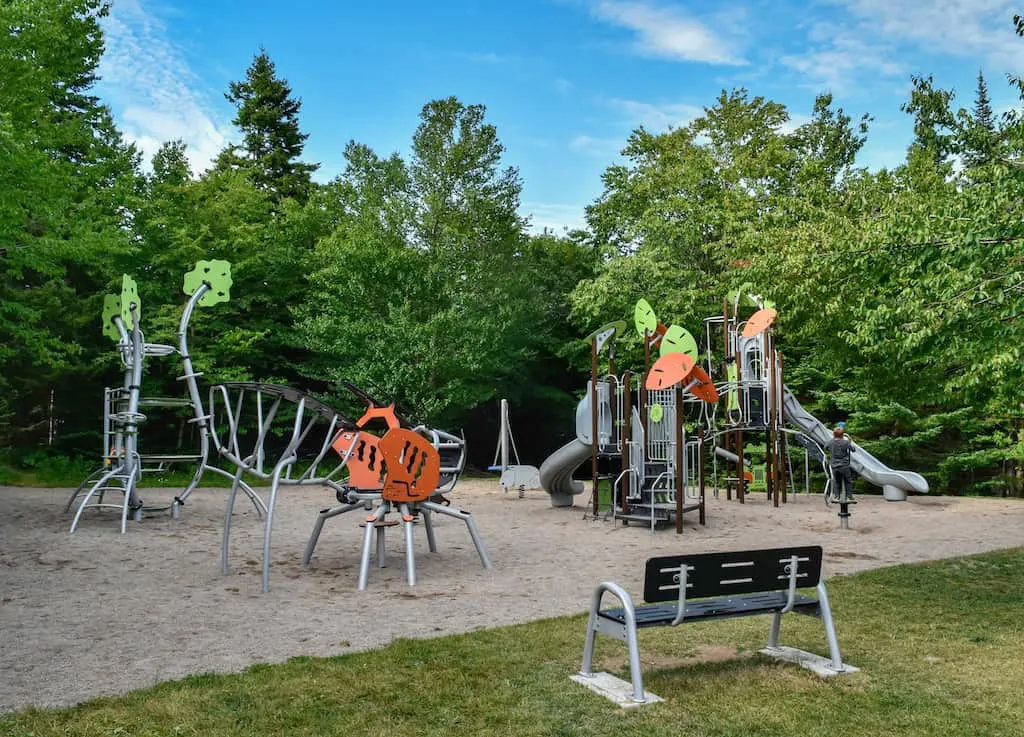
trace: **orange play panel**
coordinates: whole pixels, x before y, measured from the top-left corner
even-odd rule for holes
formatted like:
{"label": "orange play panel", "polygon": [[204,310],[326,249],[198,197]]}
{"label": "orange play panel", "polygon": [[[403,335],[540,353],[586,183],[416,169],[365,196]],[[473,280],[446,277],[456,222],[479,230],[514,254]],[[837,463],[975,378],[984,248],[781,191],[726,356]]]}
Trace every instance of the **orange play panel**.
{"label": "orange play panel", "polygon": [[687,378],[696,366],[694,360],[685,353],[670,353],[659,358],[650,369],[645,383],[646,389],[653,390],[669,388]]}
{"label": "orange play panel", "polygon": [[695,365],[689,377],[692,380],[696,380],[698,383],[690,389],[690,393],[707,403],[711,404],[718,403],[719,395],[710,377],[702,367]]}
{"label": "orange play panel", "polygon": [[776,310],[770,308],[766,308],[756,311],[747,322],[742,332],[743,337],[750,338],[755,336],[772,326],[775,321],[777,314]]}

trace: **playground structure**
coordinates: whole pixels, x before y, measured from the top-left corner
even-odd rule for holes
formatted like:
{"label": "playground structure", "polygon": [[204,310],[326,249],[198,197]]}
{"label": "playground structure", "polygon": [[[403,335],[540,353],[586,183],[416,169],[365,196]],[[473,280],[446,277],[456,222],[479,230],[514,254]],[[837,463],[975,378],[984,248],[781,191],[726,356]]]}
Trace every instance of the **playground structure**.
{"label": "playground structure", "polygon": [[[591,376],[584,396],[576,407],[576,437],[546,459],[540,469],[541,484],[550,493],[553,506],[572,506],[574,496],[584,491],[584,484],[572,476],[589,458],[592,489],[588,514],[655,526],[672,523],[681,534],[685,512],[696,511],[700,525],[706,521],[705,490],[709,480],[716,496],[723,485],[728,498],[744,503],[749,493],[764,492],[775,507],[786,502],[801,476],[805,492],[811,492],[812,466],[825,473],[825,502],[833,501],[825,449],[832,431],[805,410],[784,383],[783,358],[775,346],[774,329],[777,314],[772,304],[740,288],[723,300],[722,314],[704,318],[702,344],[682,326],[661,324],[647,301],[641,299],[634,309],[634,324],[644,347],[644,372],[615,374],[615,346],[627,329],[625,321],[612,322],[591,334]],[[907,492],[928,493],[928,482],[916,472],[893,470],[858,446],[853,456],[853,471],[883,489],[886,500],[905,500]],[[848,527],[849,507],[841,505],[841,526]],[[793,454],[802,451],[802,463],[793,464]],[[607,373],[602,373],[601,358],[607,354]]]}
{"label": "playground structure", "polygon": [[[207,470],[231,479],[223,530],[222,571],[228,575],[231,522],[239,489],[246,494],[265,523],[261,583],[263,593],[268,591],[273,518],[280,490],[286,486],[321,485],[333,489],[340,505],[320,512],[302,560],[308,565],[326,520],[357,508],[367,511],[358,589],[366,587],[372,538],[376,530],[378,564],[384,566],[384,530],[393,524],[385,518],[391,511],[400,511],[405,533],[408,585],[415,585],[413,523],[422,518],[431,553],[437,550],[431,514],[436,512],[465,522],[484,568],[492,567],[482,540],[470,513],[452,507],[442,495],[453,489],[463,470],[466,456],[465,439],[422,424],[414,425],[397,413],[394,404],[380,402],[348,381],[344,386],[368,407],[358,422],[309,394],[291,387],[255,382],[229,382],[210,386],[206,411],[188,349],[187,331],[195,309],[229,300],[230,264],[224,261],[201,261],[185,276],[184,291],[189,296],[178,326],[178,347],[146,343],[140,327],[141,302],[135,282],[125,274],[120,295],[107,295],[103,313],[104,332],[116,340],[124,369],[122,387],[105,390],[103,465],[87,477],[66,503],[66,513],[81,496],[70,530],[74,534],[87,508],[115,508],[120,511],[122,535],[126,530],[129,516],[138,521],[147,512],[170,510],[176,518]],[[139,437],[146,418],[139,408],[150,406],[189,407],[198,431],[198,447],[194,453],[149,456],[140,451]],[[196,464],[190,482],[168,507],[145,507],[137,491],[147,465],[187,462]],[[178,355],[182,362],[187,398],[143,398],[141,390],[145,358]],[[244,479],[247,474],[271,483],[266,500]],[[210,461],[211,449],[234,468],[230,472]],[[384,420],[387,429],[379,436],[367,427],[376,419]],[[106,494],[121,494],[117,504],[104,501]]]}
{"label": "playground structure", "polygon": [[[65,512],[82,496],[70,529],[74,534],[85,510],[91,508],[113,508],[121,510],[121,532],[125,534],[129,515],[138,522],[146,512],[169,511],[176,517],[207,469],[230,478],[230,473],[208,463],[210,449],[208,427],[209,416],[205,414],[196,379],[201,375],[194,370],[188,347],[188,329],[196,309],[230,300],[230,264],[225,261],[199,261],[194,270],[184,276],[184,291],[189,297],[179,321],[176,346],[146,342],[141,327],[141,301],[136,282],[128,275],[123,275],[121,293],[105,295],[102,317],[103,333],[116,342],[123,369],[122,386],[104,390],[102,465],[90,474],[67,500]],[[141,410],[148,408],[188,408],[198,429],[198,447],[191,453],[145,453],[139,447],[139,435],[147,417]],[[194,464],[193,476],[183,491],[166,507],[145,507],[137,491],[144,472],[165,469],[169,464]],[[177,380],[186,382],[186,397],[142,396],[144,364],[147,358],[178,356],[183,369]],[[266,506],[246,484],[246,492],[260,513],[266,513]],[[106,494],[121,494],[118,504],[105,502]]]}

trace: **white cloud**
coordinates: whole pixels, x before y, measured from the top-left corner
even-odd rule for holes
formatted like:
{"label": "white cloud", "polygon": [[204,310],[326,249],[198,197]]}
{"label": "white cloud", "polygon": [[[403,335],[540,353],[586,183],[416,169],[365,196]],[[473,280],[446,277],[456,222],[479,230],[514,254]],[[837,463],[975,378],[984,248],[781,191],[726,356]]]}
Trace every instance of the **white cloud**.
{"label": "white cloud", "polygon": [[684,61],[731,65],[741,65],[747,62],[728,43],[706,24],[686,14],[678,8],[639,0],[598,0],[591,5],[591,13],[600,20],[632,31],[635,35],[633,46],[635,52],[642,55]]}
{"label": "white cloud", "polygon": [[162,143],[181,138],[188,146],[187,156],[195,174],[205,170],[224,147],[233,131],[229,121],[218,121],[212,105],[199,90],[201,83],[176,48],[168,41],[165,27],[155,15],[147,11],[140,0],[117,0],[103,24],[106,49],[99,66],[98,92],[110,106],[124,135],[142,150],[146,165]]}
{"label": "white cloud", "polygon": [[570,230],[585,228],[584,205],[578,205],[557,203],[523,202],[520,208],[520,214],[530,219],[530,232],[540,233],[546,229],[562,235],[566,228]]}
{"label": "white cloud", "polygon": [[626,144],[626,138],[610,138],[594,137],[583,134],[574,137],[569,143],[570,149],[593,156],[605,158],[615,158]]}
{"label": "white cloud", "polygon": [[619,98],[612,98],[608,102],[622,113],[630,124],[634,126],[642,125],[651,132],[662,132],[670,128],[677,128],[685,126],[695,119],[704,115],[704,107],[685,103],[651,103]]}
{"label": "white cloud", "polygon": [[1024,43],[1015,35],[1012,25],[1012,16],[1020,10],[1019,3],[1014,0],[942,0],[927,2],[920,0],[837,0],[877,33],[885,37],[915,42],[924,49],[949,54],[987,58],[992,60],[1019,64],[1024,58]]}
{"label": "white cloud", "polygon": [[784,56],[779,61],[804,76],[808,87],[829,89],[834,92],[846,91],[861,83],[866,76],[907,77],[910,73],[924,71],[910,66],[913,54],[956,56],[990,63],[1002,69],[1015,70],[1024,66],[1024,42],[1014,34],[1012,23],[1016,0],[827,0],[831,6],[844,9],[831,13],[831,20],[813,24],[808,31],[808,51]]}
{"label": "white cloud", "polygon": [[892,60],[893,47],[879,37],[862,29],[854,31],[829,23],[818,23],[811,28],[809,35],[811,42],[820,42],[804,54],[781,56],[780,62],[800,73],[805,79],[805,86],[817,90],[825,89],[835,93],[846,92],[860,74],[869,73],[892,77],[906,75],[909,71],[901,64]]}

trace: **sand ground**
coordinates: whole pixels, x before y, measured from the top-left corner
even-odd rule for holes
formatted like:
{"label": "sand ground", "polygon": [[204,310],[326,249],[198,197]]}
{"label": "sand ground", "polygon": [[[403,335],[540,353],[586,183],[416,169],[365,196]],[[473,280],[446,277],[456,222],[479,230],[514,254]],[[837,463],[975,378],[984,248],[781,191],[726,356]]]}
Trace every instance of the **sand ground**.
{"label": "sand ground", "polygon": [[[329,520],[309,570],[299,562],[319,509],[332,505],[334,496],[323,487],[285,490],[275,515],[270,592],[261,595],[259,571],[264,523],[240,500],[233,524],[230,575],[220,574],[220,551],[226,490],[199,489],[178,521],[160,513],[132,523],[124,536],[113,513],[90,511],[74,535],[68,535],[71,518],[61,512],[70,489],[0,488],[0,712],[30,705],[68,705],[99,695],[120,693],[194,673],[239,671],[254,663],[283,661],[297,655],[325,656],[380,646],[397,637],[430,637],[585,611],[593,587],[601,580],[616,580],[638,595],[644,559],[655,554],[817,544],[826,548],[826,575],[1024,545],[1024,501],[922,496],[899,502],[861,496],[849,530],[840,530],[835,508],[827,509],[819,495],[801,495],[775,509],[759,495],[743,504],[709,497],[706,527],[697,525],[695,514],[687,514],[684,535],[584,518],[582,495],[574,508],[553,509],[545,491],[503,495],[496,480],[463,481],[450,496],[453,504],[473,513],[494,564],[484,571],[462,521],[449,518],[436,519],[438,552],[430,555],[422,530],[416,530],[417,586],[406,585],[402,535],[389,532],[387,568],[371,568],[367,590],[356,590],[362,534],[359,512]],[[174,491],[153,489],[142,493],[147,505],[168,502]]]}

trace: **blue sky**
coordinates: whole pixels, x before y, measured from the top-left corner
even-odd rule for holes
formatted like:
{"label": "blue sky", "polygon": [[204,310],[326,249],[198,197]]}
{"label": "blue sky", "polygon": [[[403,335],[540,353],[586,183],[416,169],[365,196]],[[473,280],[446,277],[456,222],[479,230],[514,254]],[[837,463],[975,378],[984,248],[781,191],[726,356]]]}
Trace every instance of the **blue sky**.
{"label": "blue sky", "polygon": [[262,45],[302,102],[301,125],[309,135],[304,159],[322,164],[317,178],[327,182],[342,170],[344,145],[353,138],[383,154],[406,153],[423,104],[453,94],[466,103],[484,103],[506,149],[505,164],[517,166],[524,182],[522,211],[536,228],[581,225],[584,207],[601,194],[601,174],[638,125],[657,131],[688,123],[724,89],[738,87],[787,105],[795,126],[808,118],[816,94],[827,90],[854,119],[866,111],[875,118],[860,163],[873,169],[901,162],[911,136],[909,118],[898,109],[908,96],[911,74],[933,74],[937,85],[957,91],[956,105],[972,106],[978,69],[985,73],[996,111],[1018,105],[1004,75],[1024,72],[1024,41],[1013,34],[1011,16],[1024,8],[1012,0],[683,0],[294,0],[113,0],[98,93],[111,107],[122,130],[149,155],[164,141],[179,138],[187,141],[194,170],[202,171],[222,147],[241,138],[230,122],[235,110],[223,97],[230,81],[240,79]]}

